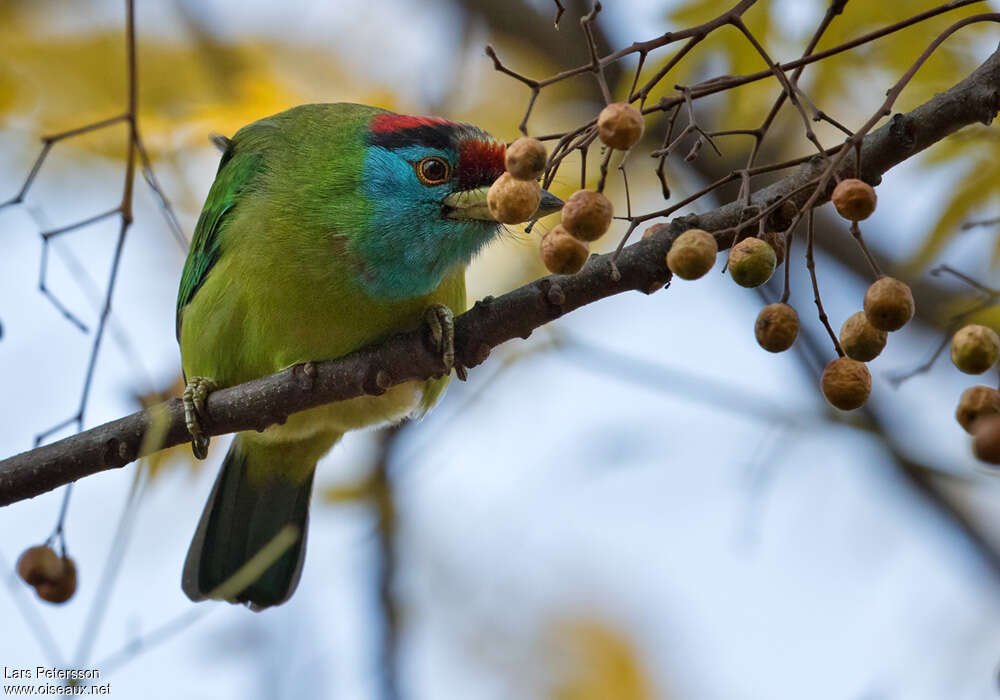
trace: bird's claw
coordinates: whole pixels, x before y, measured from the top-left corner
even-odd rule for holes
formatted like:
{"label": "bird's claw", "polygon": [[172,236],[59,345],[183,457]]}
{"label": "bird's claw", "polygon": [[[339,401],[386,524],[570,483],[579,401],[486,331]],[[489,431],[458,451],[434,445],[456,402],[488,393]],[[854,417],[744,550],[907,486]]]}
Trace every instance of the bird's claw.
{"label": "bird's claw", "polygon": [[209,436],[205,435],[200,424],[200,418],[205,412],[205,403],[207,396],[217,388],[215,382],[205,377],[191,377],[186,384],[182,397],[186,427],[192,438],[192,450],[196,458],[200,460],[206,458],[210,440]]}
{"label": "bird's claw", "polygon": [[455,364],[454,329],[454,315],[451,309],[446,306],[437,304],[429,307],[425,313],[425,321],[428,327],[432,345],[435,351],[439,353],[447,376],[454,369],[460,380],[465,381],[467,376],[464,366]]}

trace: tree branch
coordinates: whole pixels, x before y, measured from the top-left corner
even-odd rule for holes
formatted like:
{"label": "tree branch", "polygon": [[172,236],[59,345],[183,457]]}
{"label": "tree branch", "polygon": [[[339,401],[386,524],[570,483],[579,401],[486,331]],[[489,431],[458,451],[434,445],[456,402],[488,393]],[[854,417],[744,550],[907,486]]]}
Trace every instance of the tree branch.
{"label": "tree branch", "polygon": [[[811,197],[808,185],[821,175],[827,163],[818,156],[800,166],[795,173],[753,194],[748,206],[740,200],[699,215],[678,217],[654,236],[625,247],[613,265],[611,255],[594,256],[577,275],[545,277],[497,298],[486,297],[456,319],[456,360],[469,368],[484,362],[492,348],[516,337],[526,338],[536,328],[587,304],[631,289],[650,293],[669,280],[664,258],[675,236],[693,226],[718,233],[720,250],[733,243],[732,229],[784,197],[792,203],[791,214],[779,206],[771,215],[777,228]],[[394,384],[440,376],[444,369],[421,329],[398,335],[337,359],[295,366],[278,373],[212,393],[207,400],[206,432],[212,435],[263,428],[284,421],[288,415],[323,404],[368,395],[379,395]],[[188,441],[181,402],[176,399],[0,462],[0,506],[32,497],[99,471],[120,467],[144,455]],[[864,138],[862,149],[862,177],[876,183],[887,170],[963,127],[976,122],[989,124],[1000,108],[1000,50],[963,81],[906,114],[899,114]],[[840,172],[853,175],[853,154],[841,164]],[[825,195],[814,202],[818,206],[826,201]]]}

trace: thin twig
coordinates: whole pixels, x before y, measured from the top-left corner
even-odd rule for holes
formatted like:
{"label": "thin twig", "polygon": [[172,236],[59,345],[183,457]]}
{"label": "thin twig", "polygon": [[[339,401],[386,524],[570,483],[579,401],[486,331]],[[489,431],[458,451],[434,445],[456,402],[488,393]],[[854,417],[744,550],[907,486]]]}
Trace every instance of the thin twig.
{"label": "thin twig", "polygon": [[883,274],[874,257],[868,248],[863,239],[858,222],[853,220],[850,227],[850,232],[860,247],[876,279],[881,278]]}
{"label": "thin twig", "polygon": [[823,325],[831,339],[838,356],[844,357],[844,352],[840,345],[839,341],[829,322],[829,319],[822,304],[819,287],[815,270],[814,247],[814,212],[810,210],[807,217],[806,265],[809,272],[814,294],[814,301],[817,307],[819,319]]}

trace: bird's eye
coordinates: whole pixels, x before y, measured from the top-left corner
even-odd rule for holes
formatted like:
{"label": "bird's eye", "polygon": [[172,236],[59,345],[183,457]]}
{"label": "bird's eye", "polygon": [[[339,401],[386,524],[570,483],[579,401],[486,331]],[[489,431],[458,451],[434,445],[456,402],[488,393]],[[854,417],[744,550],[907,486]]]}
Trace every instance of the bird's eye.
{"label": "bird's eye", "polygon": [[439,185],[447,181],[450,177],[450,167],[446,160],[439,157],[428,157],[422,159],[415,164],[415,171],[421,183],[427,186],[432,186]]}

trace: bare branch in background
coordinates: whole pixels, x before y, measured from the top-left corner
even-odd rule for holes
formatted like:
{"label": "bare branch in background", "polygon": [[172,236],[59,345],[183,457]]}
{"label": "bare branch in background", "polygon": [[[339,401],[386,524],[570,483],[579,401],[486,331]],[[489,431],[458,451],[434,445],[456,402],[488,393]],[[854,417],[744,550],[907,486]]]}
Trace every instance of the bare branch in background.
{"label": "bare branch in background", "polygon": [[[125,0],[125,32],[127,91],[125,112],[109,118],[42,137],[42,148],[16,195],[0,204],[0,209],[23,202],[53,147],[60,142],[123,123],[128,127],[123,193],[117,207],[73,223],[39,233],[42,243],[42,260],[39,278],[39,288],[68,321],[84,332],[88,329],[47,289],[46,280],[49,245],[54,238],[80,229],[114,216],[119,218],[119,231],[103,302],[92,344],[78,407],[74,415],[36,436],[35,441],[36,446],[53,434],[75,423],[77,431],[82,430],[98,356],[111,315],[112,301],[127,233],[133,221],[133,194],[137,158],[141,159],[143,172],[158,200],[175,237],[186,248],[186,241],[167,198],[158,184],[152,166],[141,139],[138,123],[138,74],[136,58],[136,40],[134,0]],[[64,522],[72,490],[68,488],[50,540],[58,540],[65,555]]]}

